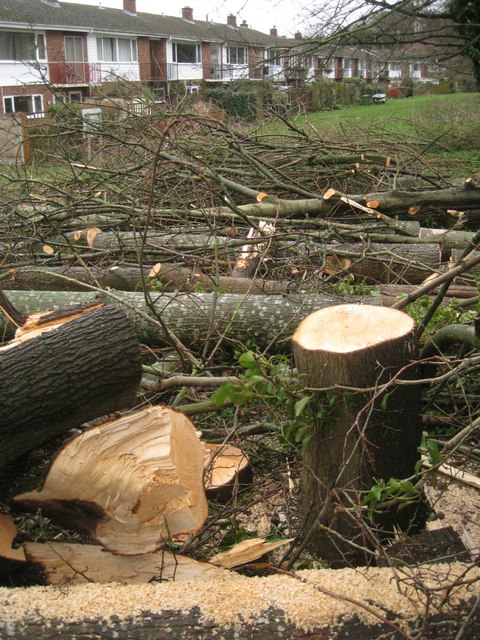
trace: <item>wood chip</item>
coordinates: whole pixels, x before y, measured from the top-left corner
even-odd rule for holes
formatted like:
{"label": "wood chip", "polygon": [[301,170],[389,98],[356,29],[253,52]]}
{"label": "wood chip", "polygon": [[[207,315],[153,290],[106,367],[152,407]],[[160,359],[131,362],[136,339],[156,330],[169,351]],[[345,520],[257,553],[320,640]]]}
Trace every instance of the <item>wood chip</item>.
{"label": "wood chip", "polygon": [[261,538],[250,538],[242,541],[227,551],[219,553],[211,558],[210,562],[215,565],[230,569],[241,565],[250,563],[259,558],[267,553],[272,551],[293,541],[293,538],[273,542],[269,542]]}

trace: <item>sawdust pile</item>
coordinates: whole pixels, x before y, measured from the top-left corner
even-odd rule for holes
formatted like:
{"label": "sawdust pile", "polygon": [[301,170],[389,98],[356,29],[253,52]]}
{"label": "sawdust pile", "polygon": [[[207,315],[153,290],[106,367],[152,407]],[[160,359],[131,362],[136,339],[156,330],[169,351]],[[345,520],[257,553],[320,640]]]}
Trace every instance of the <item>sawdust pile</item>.
{"label": "sawdust pile", "polygon": [[[298,575],[307,580],[308,585],[290,576],[280,575],[258,578],[228,574],[223,578],[204,581],[123,586],[116,584],[101,585],[91,584],[59,588],[49,587],[32,587],[21,589],[0,588],[0,620],[7,624],[44,622],[57,619],[67,622],[77,622],[89,619],[109,621],[112,616],[122,619],[139,617],[146,613],[155,613],[161,616],[162,611],[180,610],[187,612],[198,606],[204,619],[222,626],[233,626],[241,621],[253,621],[271,608],[284,610],[287,620],[299,628],[308,629],[320,624],[333,624],[341,618],[355,614],[368,623],[378,623],[378,618],[357,605],[319,591],[316,586],[368,604],[383,616],[387,609],[406,619],[413,619],[422,613],[424,601],[421,590],[415,589],[415,584],[446,587],[457,581],[461,575],[467,583],[454,588],[448,597],[448,606],[453,607],[459,602],[480,594],[480,568],[470,568],[465,576],[466,566],[460,564],[440,565],[425,565],[412,571],[398,570],[396,574],[387,568],[300,571]],[[439,605],[444,591],[435,591]]]}

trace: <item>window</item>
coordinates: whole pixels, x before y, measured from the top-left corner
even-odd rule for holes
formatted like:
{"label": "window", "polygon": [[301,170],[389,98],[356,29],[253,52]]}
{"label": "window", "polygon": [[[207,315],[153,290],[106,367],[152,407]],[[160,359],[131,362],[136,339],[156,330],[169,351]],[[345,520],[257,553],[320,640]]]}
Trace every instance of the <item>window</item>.
{"label": "window", "polygon": [[201,59],[200,45],[189,43],[173,42],[173,62],[180,63],[199,63]]}
{"label": "window", "polygon": [[65,36],[65,58],[66,62],[84,62],[83,38],[81,37],[69,36]]}
{"label": "window", "polygon": [[390,63],[389,66],[389,70],[393,72],[400,72],[401,70],[401,65],[398,63]]}
{"label": "window", "polygon": [[38,113],[42,112],[42,99],[41,95],[24,95],[20,96],[4,97],[4,112],[7,113],[19,112],[32,113]]}
{"label": "window", "polygon": [[303,68],[312,66],[312,56],[300,54],[293,54],[288,58],[289,68]]}
{"label": "window", "polygon": [[186,88],[186,93],[189,94],[195,94],[199,93],[200,87],[197,85],[187,85]]}
{"label": "window", "polygon": [[2,32],[0,35],[0,60],[10,60],[14,61],[31,60],[45,60],[46,56],[45,39],[44,34],[26,33],[12,33]]}
{"label": "window", "polygon": [[118,58],[120,62],[137,62],[137,49],[135,40],[125,39],[118,39],[118,50],[119,54]]}
{"label": "window", "polygon": [[69,91],[68,93],[68,97],[70,102],[81,103],[82,101],[82,92],[80,91]]}
{"label": "window", "polygon": [[137,62],[137,45],[136,40],[128,39],[120,39],[104,37],[97,37],[97,57],[99,61],[110,62],[114,62],[118,61],[123,62]]}
{"label": "window", "polygon": [[283,64],[284,50],[280,49],[272,49],[267,52],[267,59],[270,64],[277,65],[279,66]]}
{"label": "window", "polygon": [[163,87],[156,87],[152,88],[152,92],[154,99],[155,103],[164,103],[165,101],[166,96],[165,87],[161,86]]}
{"label": "window", "polygon": [[46,54],[45,38],[44,34],[36,34],[35,38],[36,44],[36,56],[37,60],[46,60],[47,57]]}
{"label": "window", "polygon": [[247,64],[247,49],[244,47],[227,47],[227,64]]}

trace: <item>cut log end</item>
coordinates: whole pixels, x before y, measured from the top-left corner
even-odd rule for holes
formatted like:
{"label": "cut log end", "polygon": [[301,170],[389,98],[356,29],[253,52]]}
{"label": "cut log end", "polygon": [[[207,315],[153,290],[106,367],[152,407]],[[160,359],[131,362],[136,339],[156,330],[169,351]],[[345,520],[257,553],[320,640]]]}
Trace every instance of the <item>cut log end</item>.
{"label": "cut log end", "polygon": [[368,348],[408,334],[413,331],[415,323],[407,314],[393,309],[380,307],[346,304],[331,307],[314,312],[304,319],[297,329],[293,337],[293,342],[304,350],[323,350],[335,353],[348,353]]}
{"label": "cut log end", "polygon": [[247,455],[235,446],[228,444],[223,444],[205,443],[205,466],[204,483],[208,498],[218,500],[216,501],[225,502],[229,500],[237,487],[240,488],[244,487],[250,483],[252,479],[252,471],[249,459]]}
{"label": "cut log end", "polygon": [[145,409],[86,431],[67,443],[54,461],[41,491],[28,492],[16,497],[15,502],[28,509],[42,508],[44,512],[69,528],[85,530],[111,552],[132,555],[151,552],[165,545],[168,540],[182,541],[202,526],[207,516],[207,505],[203,484],[204,450],[195,428],[182,413],[160,406]]}

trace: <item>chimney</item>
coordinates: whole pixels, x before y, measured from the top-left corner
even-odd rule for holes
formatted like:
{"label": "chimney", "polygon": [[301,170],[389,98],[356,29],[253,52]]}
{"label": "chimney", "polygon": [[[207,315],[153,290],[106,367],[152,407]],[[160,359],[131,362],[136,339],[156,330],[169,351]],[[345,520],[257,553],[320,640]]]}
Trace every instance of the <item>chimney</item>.
{"label": "chimney", "polygon": [[192,22],[193,22],[193,10],[192,8],[187,6],[182,8],[182,18],[187,21]]}
{"label": "chimney", "polygon": [[136,15],[137,14],[136,5],[136,0],[123,0],[123,8],[124,12],[129,13],[127,14]]}
{"label": "chimney", "polygon": [[276,38],[278,37],[278,31],[276,27],[277,26],[275,26],[270,29],[270,36]]}
{"label": "chimney", "polygon": [[227,16],[227,24],[229,27],[236,28],[237,26],[236,20],[236,16],[232,14],[231,14]]}
{"label": "chimney", "polygon": [[297,40],[302,40],[302,36],[301,32],[297,31],[296,33],[295,31],[294,38]]}
{"label": "chimney", "polygon": [[248,22],[247,24],[246,20],[243,20],[241,24],[240,23],[240,27],[248,27]]}

